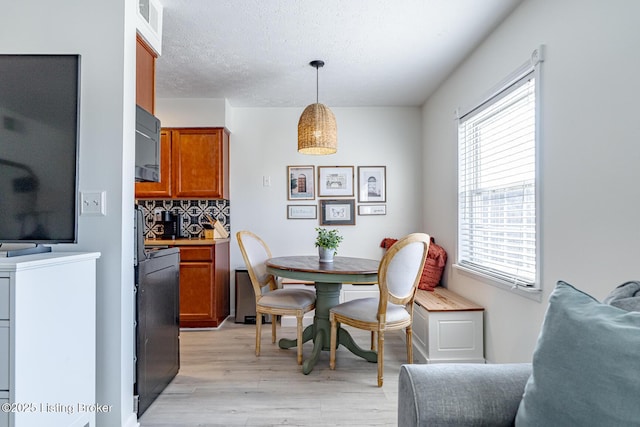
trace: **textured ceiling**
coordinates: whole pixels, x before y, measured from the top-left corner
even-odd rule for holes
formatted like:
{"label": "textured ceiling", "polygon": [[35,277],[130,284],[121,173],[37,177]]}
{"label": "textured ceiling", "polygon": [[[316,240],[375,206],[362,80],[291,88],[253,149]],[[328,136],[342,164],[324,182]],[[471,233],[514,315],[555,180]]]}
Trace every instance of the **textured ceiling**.
{"label": "textured ceiling", "polygon": [[156,96],[160,98],[226,98],[233,107],[301,107],[316,101],[316,70],[307,64],[314,59],[325,60],[325,66],[319,70],[319,101],[331,107],[382,106],[419,106],[474,47],[519,4],[522,0],[159,0],[164,7],[162,56],[157,60]]}

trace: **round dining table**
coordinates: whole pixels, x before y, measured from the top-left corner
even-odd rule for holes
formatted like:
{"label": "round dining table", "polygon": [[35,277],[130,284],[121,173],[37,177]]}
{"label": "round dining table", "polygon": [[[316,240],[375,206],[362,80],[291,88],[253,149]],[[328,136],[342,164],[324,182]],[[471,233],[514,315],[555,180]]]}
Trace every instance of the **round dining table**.
{"label": "round dining table", "polygon": [[[320,262],[318,256],[287,256],[268,259],[266,263],[268,272],[275,276],[313,282],[316,290],[316,306],[313,324],[308,326],[303,332],[303,343],[298,343],[296,339],[280,339],[278,345],[283,349],[295,347],[313,339],[314,345],[311,356],[304,361],[302,369],[304,374],[309,374],[315,365],[321,352],[330,350],[330,331],[329,310],[339,303],[340,292],[343,283],[354,284],[376,284],[379,261],[369,259],[346,257],[335,257],[333,262]],[[337,337],[337,345],[342,344],[353,353],[370,362],[377,362],[377,352],[372,350],[366,350],[357,345],[347,330],[339,326]]]}

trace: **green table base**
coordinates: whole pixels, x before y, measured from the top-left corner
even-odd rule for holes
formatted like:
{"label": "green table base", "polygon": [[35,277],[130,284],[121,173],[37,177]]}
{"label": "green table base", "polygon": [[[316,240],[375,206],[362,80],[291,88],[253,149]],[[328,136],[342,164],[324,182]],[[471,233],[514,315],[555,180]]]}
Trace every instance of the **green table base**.
{"label": "green table base", "polygon": [[[339,283],[333,283],[315,282],[316,294],[316,306],[314,319],[314,323],[303,330],[303,341],[301,345],[312,339],[314,343],[313,351],[310,357],[303,362],[303,374],[310,374],[317,361],[321,351],[330,351],[330,331],[329,310],[339,303],[340,292],[342,285]],[[377,363],[377,352],[363,349],[355,343],[349,332],[338,325],[337,338],[337,347],[341,344],[353,353],[361,357],[370,362]],[[283,339],[279,339],[279,348],[286,349],[298,346],[297,339]]]}

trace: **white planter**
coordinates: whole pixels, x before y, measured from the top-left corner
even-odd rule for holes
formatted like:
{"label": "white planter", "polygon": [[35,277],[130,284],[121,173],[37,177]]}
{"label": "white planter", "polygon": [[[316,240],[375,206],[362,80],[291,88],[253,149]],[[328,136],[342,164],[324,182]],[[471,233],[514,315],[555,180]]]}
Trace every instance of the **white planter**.
{"label": "white planter", "polygon": [[336,250],[319,247],[318,249],[319,253],[319,261],[322,262],[328,263],[333,262],[334,257],[335,253],[335,251]]}

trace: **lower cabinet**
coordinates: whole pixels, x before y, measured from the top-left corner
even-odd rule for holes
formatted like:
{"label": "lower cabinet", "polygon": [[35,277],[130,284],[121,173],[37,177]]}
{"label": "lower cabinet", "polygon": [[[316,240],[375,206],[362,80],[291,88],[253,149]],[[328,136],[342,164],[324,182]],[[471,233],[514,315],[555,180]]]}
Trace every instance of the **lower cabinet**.
{"label": "lower cabinet", "polygon": [[[10,356],[9,351],[3,351],[10,348],[10,312],[9,308],[10,304],[10,278],[6,277],[0,277],[0,402],[3,398],[3,391],[8,401],[8,394],[10,378],[9,374],[10,370]],[[0,411],[0,420],[4,417],[5,411]],[[3,423],[0,421],[0,426],[1,427],[8,425]],[[5,418],[8,420],[8,413]]]}
{"label": "lower cabinet", "polygon": [[[99,253],[53,252],[13,257],[0,257],[0,402],[3,406],[0,412],[0,427],[20,427],[43,426],[51,427],[84,426],[95,427],[96,421],[96,263]],[[106,405],[97,405],[106,411],[112,407]]]}
{"label": "lower cabinet", "polygon": [[217,327],[227,318],[230,312],[229,293],[229,241],[222,241],[214,245],[180,246],[180,293],[180,327]]}
{"label": "lower cabinet", "polygon": [[[0,411],[0,427],[8,427],[9,425],[9,413],[10,412],[2,410],[4,411]],[[9,403],[8,394],[8,392],[4,392],[0,391],[0,405],[4,405]]]}
{"label": "lower cabinet", "polygon": [[[5,351],[0,351],[0,392],[9,390],[9,363],[10,365],[9,353]],[[10,348],[9,324],[9,320],[0,320],[0,349],[6,349]]]}
{"label": "lower cabinet", "polygon": [[[9,362],[10,352],[3,349],[10,349],[9,327],[8,312],[7,317],[0,320],[0,405],[9,403]],[[9,427],[9,411],[0,410],[0,427]],[[8,288],[6,294],[0,292],[0,296],[5,297],[8,305],[8,299],[9,295]],[[0,279],[0,281],[4,281],[6,279]],[[1,312],[0,317],[2,317]]]}

